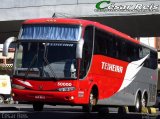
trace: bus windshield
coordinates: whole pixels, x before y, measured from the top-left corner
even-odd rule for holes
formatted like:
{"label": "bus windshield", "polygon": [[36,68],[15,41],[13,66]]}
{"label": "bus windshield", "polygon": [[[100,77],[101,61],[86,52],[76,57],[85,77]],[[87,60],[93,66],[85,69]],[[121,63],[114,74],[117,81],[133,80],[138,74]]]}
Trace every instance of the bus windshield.
{"label": "bus windshield", "polygon": [[25,40],[29,41],[28,40],[32,41],[39,40],[43,41],[46,40],[60,40],[65,41],[63,40],[72,41],[78,41],[80,38],[81,27],[78,25],[71,25],[55,24],[25,24],[24,26],[23,24],[19,37],[20,40]]}
{"label": "bus windshield", "polygon": [[14,76],[22,76],[28,78],[30,77],[33,78],[76,78],[76,43],[53,42],[52,43],[44,42],[19,42],[17,46],[15,57],[15,61]]}

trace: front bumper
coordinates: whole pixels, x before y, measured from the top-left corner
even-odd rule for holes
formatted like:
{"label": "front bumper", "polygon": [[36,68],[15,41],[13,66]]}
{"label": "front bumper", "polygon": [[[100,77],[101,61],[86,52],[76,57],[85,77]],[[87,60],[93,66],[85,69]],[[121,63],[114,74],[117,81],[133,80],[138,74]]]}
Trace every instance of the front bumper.
{"label": "front bumper", "polygon": [[77,105],[81,105],[85,102],[81,102],[83,101],[77,97],[77,91],[65,92],[49,91],[40,91],[26,90],[12,89],[12,94],[13,98],[15,101],[26,102],[42,102],[47,103],[60,104]]}

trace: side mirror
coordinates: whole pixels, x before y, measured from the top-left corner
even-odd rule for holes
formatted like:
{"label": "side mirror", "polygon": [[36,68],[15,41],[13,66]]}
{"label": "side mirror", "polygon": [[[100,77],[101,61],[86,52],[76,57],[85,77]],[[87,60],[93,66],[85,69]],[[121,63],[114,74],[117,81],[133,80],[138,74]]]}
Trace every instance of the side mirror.
{"label": "side mirror", "polygon": [[82,39],[80,39],[77,44],[76,51],[76,58],[82,58],[83,48],[84,40]]}
{"label": "side mirror", "polygon": [[7,56],[8,54],[8,50],[11,43],[17,40],[17,38],[15,37],[9,37],[5,42],[3,46],[3,56]]}

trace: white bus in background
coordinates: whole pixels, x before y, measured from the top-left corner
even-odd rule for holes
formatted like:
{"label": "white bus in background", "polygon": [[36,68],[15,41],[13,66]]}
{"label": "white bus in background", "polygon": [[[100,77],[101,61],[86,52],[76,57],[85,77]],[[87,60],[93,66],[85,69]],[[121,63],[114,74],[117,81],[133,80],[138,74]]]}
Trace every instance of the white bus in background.
{"label": "white bus in background", "polygon": [[12,70],[14,57],[14,53],[15,49],[13,48],[9,48],[9,52],[7,57],[3,56],[2,54],[3,44],[0,44],[0,104],[5,102],[10,103],[11,99],[12,101],[11,94],[11,84],[10,75]]}

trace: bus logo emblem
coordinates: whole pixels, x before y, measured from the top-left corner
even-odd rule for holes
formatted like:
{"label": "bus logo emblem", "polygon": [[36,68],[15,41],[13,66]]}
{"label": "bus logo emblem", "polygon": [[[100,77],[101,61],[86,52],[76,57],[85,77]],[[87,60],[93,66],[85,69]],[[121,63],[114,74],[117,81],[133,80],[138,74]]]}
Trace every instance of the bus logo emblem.
{"label": "bus logo emblem", "polygon": [[43,88],[43,86],[39,86],[39,90],[42,90]]}

